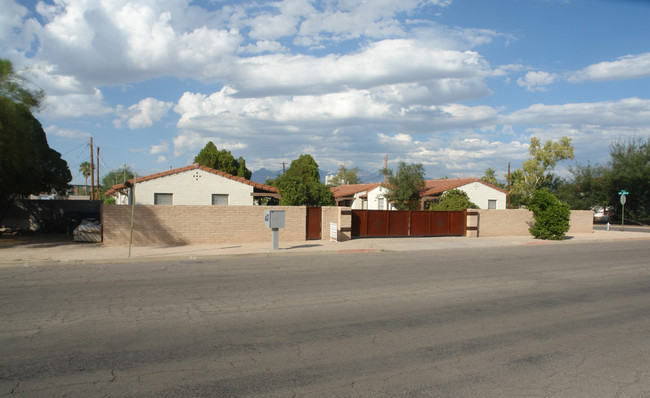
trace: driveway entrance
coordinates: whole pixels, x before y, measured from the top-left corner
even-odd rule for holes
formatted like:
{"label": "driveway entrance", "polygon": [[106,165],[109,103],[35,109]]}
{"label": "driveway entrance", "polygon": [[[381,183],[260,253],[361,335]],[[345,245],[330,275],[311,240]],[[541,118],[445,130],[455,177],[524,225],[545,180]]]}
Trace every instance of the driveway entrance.
{"label": "driveway entrance", "polygon": [[394,237],[455,236],[466,236],[466,211],[399,211],[377,210],[352,210],[352,237]]}

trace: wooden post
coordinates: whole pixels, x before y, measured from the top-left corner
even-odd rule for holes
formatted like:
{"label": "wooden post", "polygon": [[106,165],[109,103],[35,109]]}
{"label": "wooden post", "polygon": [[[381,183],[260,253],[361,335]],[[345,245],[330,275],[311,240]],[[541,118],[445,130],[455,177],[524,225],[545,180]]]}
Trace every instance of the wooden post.
{"label": "wooden post", "polygon": [[132,198],[132,208],[131,219],[130,230],[129,247],[128,258],[132,257],[131,256],[131,251],[133,234],[134,218],[135,195],[135,191],[136,183],[137,173],[134,173],[134,180],[132,188],[131,186],[132,192],[131,196]]}
{"label": "wooden post", "polygon": [[100,180],[99,161],[99,157],[100,149],[98,146],[97,148],[97,191],[96,197],[99,201],[100,197]]}

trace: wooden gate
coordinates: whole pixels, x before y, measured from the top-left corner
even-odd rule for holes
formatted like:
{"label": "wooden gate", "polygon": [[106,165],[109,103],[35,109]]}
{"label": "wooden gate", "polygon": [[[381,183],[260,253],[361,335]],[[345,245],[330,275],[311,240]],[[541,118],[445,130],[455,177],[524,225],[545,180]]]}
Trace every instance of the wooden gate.
{"label": "wooden gate", "polygon": [[307,233],[306,240],[320,240],[322,227],[321,225],[322,211],[320,207],[307,207]]}
{"label": "wooden gate", "polygon": [[352,237],[388,237],[461,236],[466,236],[466,211],[399,211],[377,210],[352,210]]}

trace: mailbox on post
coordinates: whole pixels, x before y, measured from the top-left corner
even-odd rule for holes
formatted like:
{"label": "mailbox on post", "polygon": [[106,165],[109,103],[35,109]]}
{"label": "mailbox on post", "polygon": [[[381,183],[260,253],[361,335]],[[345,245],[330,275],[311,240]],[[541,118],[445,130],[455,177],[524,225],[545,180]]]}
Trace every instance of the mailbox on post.
{"label": "mailbox on post", "polygon": [[272,250],[278,250],[279,246],[279,228],[285,228],[285,210],[265,210],[265,226],[272,229]]}
{"label": "mailbox on post", "polygon": [[266,227],[271,228],[285,228],[285,210],[265,210],[265,223]]}

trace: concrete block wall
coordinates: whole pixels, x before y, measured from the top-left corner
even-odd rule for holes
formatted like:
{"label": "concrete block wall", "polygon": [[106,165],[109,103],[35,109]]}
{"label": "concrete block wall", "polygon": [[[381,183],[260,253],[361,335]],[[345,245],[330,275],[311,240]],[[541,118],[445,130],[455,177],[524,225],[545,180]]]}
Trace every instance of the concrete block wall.
{"label": "concrete block wall", "polygon": [[[168,245],[265,242],[271,242],[271,230],[265,227],[264,218],[264,209],[285,210],[285,228],[280,229],[279,236],[280,241],[306,241],[306,207],[275,206],[271,207],[261,206],[169,206],[135,205],[133,244],[142,246],[149,245]],[[131,206],[102,205],[102,217],[105,245],[124,245],[129,243],[129,232],[131,217]]]}
{"label": "concrete block wall", "polygon": [[330,240],[330,223],[337,223],[337,241],[341,242],[351,239],[351,207],[322,207],[322,240]]}
{"label": "concrete block wall", "polygon": [[[530,236],[529,228],[534,221],[532,212],[524,209],[492,210],[482,210],[471,210],[479,213],[478,219],[476,216],[468,216],[468,226],[474,226],[478,222],[479,229],[478,236],[483,237],[506,236]],[[593,211],[571,211],[570,228],[567,234],[569,235],[579,233],[593,233]],[[468,231],[468,236],[475,236],[472,231]]]}

